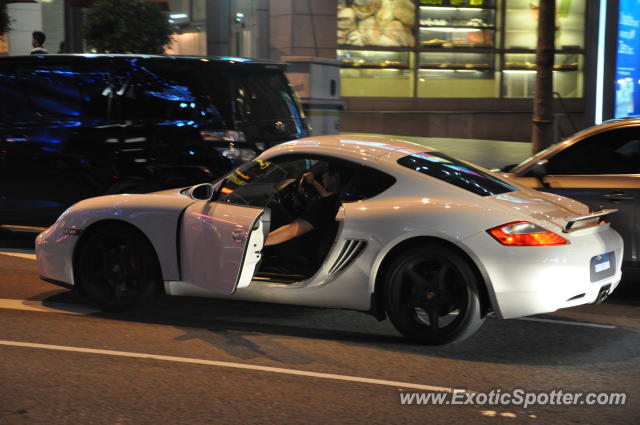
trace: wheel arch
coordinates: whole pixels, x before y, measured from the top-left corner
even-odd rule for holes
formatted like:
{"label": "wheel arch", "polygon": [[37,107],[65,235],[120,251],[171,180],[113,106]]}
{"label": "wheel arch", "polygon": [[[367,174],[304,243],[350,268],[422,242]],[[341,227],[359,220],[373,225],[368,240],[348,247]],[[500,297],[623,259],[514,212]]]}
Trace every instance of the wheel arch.
{"label": "wheel arch", "polygon": [[[84,295],[85,291],[81,282],[77,279],[78,273],[78,262],[77,260],[80,252],[84,245],[92,234],[101,229],[108,226],[117,224],[128,228],[142,237],[148,242],[156,261],[157,266],[161,277],[162,275],[162,269],[157,250],[153,243],[143,231],[132,223],[125,221],[111,218],[101,220],[91,223],[88,227],[84,229],[78,241],[74,247],[72,257],[73,260],[72,265],[74,275],[77,289]],[[157,291],[163,291],[163,285],[158,285]]]}
{"label": "wheel arch", "polygon": [[399,242],[385,254],[376,271],[375,275],[373,291],[371,295],[371,313],[379,320],[383,320],[386,318],[385,295],[384,287],[385,283],[383,278],[388,268],[393,261],[395,259],[405,251],[417,246],[432,245],[440,245],[451,249],[457,252],[466,260],[473,270],[480,284],[478,288],[480,295],[482,313],[485,315],[490,311],[494,311],[499,314],[496,308],[496,303],[491,301],[495,298],[490,291],[488,278],[477,263],[477,259],[457,244],[451,242],[441,238],[430,236],[415,236]]}

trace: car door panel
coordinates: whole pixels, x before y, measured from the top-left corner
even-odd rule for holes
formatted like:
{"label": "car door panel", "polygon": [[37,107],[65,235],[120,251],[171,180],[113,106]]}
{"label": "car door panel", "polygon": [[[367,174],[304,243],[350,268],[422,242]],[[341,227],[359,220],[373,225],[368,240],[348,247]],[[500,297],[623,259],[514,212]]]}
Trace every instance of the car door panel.
{"label": "car door panel", "polygon": [[568,197],[579,201],[589,206],[593,211],[605,209],[618,209],[616,213],[610,215],[606,218],[624,239],[624,260],[628,262],[634,262],[638,261],[637,244],[638,232],[636,220],[636,212],[640,190],[640,176],[604,175],[582,175],[578,176],[564,175],[549,175],[542,179],[547,187],[541,187],[537,189]]}
{"label": "car door panel", "polygon": [[236,205],[219,202],[199,201],[186,208],[181,226],[180,249],[182,280],[212,292],[228,295],[234,293],[236,288],[248,286],[261,258],[261,251],[269,231],[269,213],[261,208]]}

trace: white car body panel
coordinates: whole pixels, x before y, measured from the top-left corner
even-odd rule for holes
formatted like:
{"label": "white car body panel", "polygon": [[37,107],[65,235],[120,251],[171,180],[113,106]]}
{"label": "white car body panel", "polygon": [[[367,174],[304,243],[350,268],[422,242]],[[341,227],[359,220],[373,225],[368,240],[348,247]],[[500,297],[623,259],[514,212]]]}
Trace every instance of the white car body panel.
{"label": "white car body panel", "polygon": [[76,229],[83,231],[93,224],[106,220],[116,220],[128,223],[141,230],[147,237],[156,251],[161,268],[162,275],[165,280],[180,279],[178,260],[176,255],[177,237],[177,226],[183,210],[195,201],[180,193],[179,188],[145,195],[128,194],[97,197],[81,201],[71,207],[49,228],[36,239],[36,251],[41,275],[53,280],[73,285],[75,282],[72,264],[74,250],[79,237],[65,234],[65,229]]}
{"label": "white car body panel", "polygon": [[186,208],[182,221],[180,236],[180,261],[183,280],[212,292],[223,294],[232,294],[237,287],[245,287],[249,285],[255,269],[261,258],[261,252],[268,230],[268,221],[260,220],[263,213],[262,209],[215,202],[199,201]]}
{"label": "white car body panel", "polygon": [[[561,231],[569,218],[587,214],[588,210],[583,204],[560,196],[539,192],[517,183],[510,183],[518,191],[484,197],[398,165],[396,160],[409,154],[430,151],[421,146],[393,139],[362,136],[323,136],[283,144],[268,150],[258,158],[264,160],[290,153],[302,153],[332,155],[381,170],[397,178],[394,186],[377,196],[363,201],[343,203],[336,218],[340,226],[331,250],[320,269],[309,279],[294,283],[266,283],[256,278],[249,283],[251,265],[241,273],[241,282],[233,295],[225,283],[226,295],[209,281],[219,278],[202,268],[212,259],[215,244],[207,242],[182,249],[201,235],[203,227],[190,228],[195,222],[179,220],[183,211],[202,207],[176,190],[147,195],[124,195],[96,198],[82,202],[73,207],[53,226],[38,238],[38,257],[42,275],[48,278],[74,284],[71,262],[76,237],[62,234],[64,228],[86,229],[91,224],[104,219],[119,219],[138,227],[151,241],[161,263],[166,292],[173,295],[203,296],[324,307],[369,310],[383,262],[389,253],[401,243],[417,238],[434,238],[455,245],[473,261],[484,281],[494,310],[499,317],[507,318],[553,311],[557,309],[595,301],[601,287],[609,283],[614,290],[621,277],[622,242],[620,236],[607,225],[566,234]],[[569,245],[536,247],[503,246],[490,236],[485,230],[518,220],[528,221],[561,235],[569,241]],[[593,256],[615,251],[615,275],[598,282],[589,282],[589,261]],[[181,227],[182,275],[178,267],[176,230]],[[265,222],[257,232],[255,244],[261,245],[267,230]],[[345,258],[344,252],[351,246],[360,249],[354,258]],[[223,275],[222,280],[231,281],[231,277]],[[242,223],[245,232],[249,219]],[[234,248],[231,242],[222,245]],[[237,276],[237,267],[230,273]],[[569,299],[584,293],[580,298]]]}

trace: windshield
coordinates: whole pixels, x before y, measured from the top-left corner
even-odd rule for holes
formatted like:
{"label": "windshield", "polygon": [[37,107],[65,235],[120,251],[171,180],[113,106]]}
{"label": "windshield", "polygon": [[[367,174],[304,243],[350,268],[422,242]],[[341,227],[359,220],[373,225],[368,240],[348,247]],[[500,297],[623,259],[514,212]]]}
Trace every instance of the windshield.
{"label": "windshield", "polygon": [[553,144],[545,149],[530,157],[524,160],[520,163],[511,168],[508,172],[513,173],[518,173],[520,169],[537,162],[541,157],[545,157],[548,152],[556,148],[558,144]]}
{"label": "windshield", "polygon": [[455,159],[443,154],[434,152],[425,152],[406,156],[399,159],[398,163],[403,166],[474,193],[481,196],[489,196],[518,190],[494,176],[467,163]]}
{"label": "windshield", "polygon": [[268,161],[255,160],[241,166],[233,171],[224,178],[220,186],[218,201],[230,203],[257,206],[265,206],[269,201],[277,189],[277,186],[286,178],[287,174],[285,170],[273,163]]}

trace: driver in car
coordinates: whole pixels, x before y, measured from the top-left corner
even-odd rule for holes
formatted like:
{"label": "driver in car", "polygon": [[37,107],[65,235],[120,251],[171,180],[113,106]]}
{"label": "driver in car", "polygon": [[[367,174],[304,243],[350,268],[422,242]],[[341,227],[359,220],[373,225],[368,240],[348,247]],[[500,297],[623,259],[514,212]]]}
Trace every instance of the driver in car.
{"label": "driver in car", "polygon": [[270,232],[264,246],[278,245],[303,235],[315,229],[321,229],[331,224],[334,219],[340,205],[339,198],[341,186],[341,179],[339,170],[334,167],[330,166],[322,175],[322,183],[318,182],[312,172],[308,172],[303,175],[303,180],[317,192],[319,197],[308,204],[298,217],[291,222]]}

